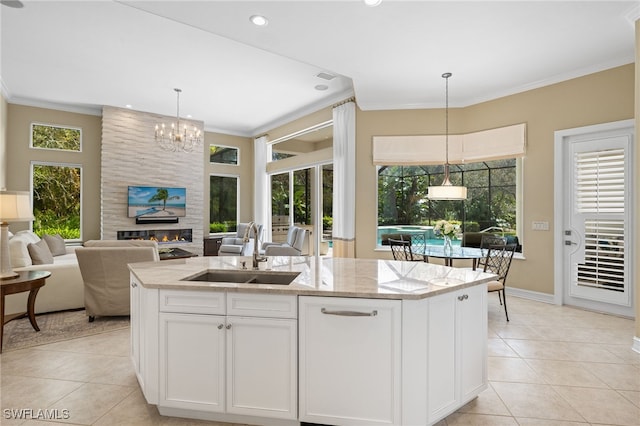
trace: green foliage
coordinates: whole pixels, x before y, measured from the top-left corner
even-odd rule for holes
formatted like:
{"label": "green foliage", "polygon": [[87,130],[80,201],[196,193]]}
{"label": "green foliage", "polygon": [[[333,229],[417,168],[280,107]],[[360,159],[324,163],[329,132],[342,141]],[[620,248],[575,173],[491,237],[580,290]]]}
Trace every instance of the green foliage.
{"label": "green foliage", "polygon": [[238,180],[236,177],[218,176],[212,175],[210,178],[210,187],[209,202],[210,212],[209,223],[214,224],[219,223],[226,224],[227,229],[221,232],[234,231],[236,227],[237,213],[237,204]]}
{"label": "green foliage", "polygon": [[39,148],[80,151],[81,133],[80,129],[73,129],[58,127],[34,124],[32,130],[33,146]]}
{"label": "green foliage", "polygon": [[33,227],[36,234],[41,235],[45,233],[50,234],[59,234],[66,239],[80,239],[80,168],[73,167],[46,165],[33,165],[33,192],[34,214],[35,219]]}
{"label": "green foliage", "polygon": [[210,223],[209,229],[211,233],[219,233],[226,232],[228,231],[228,227],[226,223],[214,222],[215,223]]}
{"label": "green foliage", "polygon": [[333,219],[332,216],[323,216],[323,229],[328,230],[328,229],[332,229],[332,223]]}

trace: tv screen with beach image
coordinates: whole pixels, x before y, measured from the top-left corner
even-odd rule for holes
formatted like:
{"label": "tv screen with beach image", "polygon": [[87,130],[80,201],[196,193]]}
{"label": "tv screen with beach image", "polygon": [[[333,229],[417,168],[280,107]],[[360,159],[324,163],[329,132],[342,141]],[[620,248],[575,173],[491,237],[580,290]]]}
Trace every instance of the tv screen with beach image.
{"label": "tv screen with beach image", "polygon": [[128,186],[128,217],[144,218],[148,219],[153,218],[161,219],[166,218],[186,217],[186,188],[142,186]]}

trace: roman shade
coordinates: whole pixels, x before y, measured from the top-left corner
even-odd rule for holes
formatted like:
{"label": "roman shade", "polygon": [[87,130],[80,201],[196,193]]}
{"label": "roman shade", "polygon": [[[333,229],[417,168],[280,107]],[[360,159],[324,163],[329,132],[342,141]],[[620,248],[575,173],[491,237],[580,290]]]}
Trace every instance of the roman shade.
{"label": "roman shade", "polygon": [[[505,127],[457,135],[449,135],[449,148],[448,159],[450,164],[458,164],[521,157],[525,156],[526,140],[526,124],[522,123]],[[445,135],[416,135],[412,136],[373,136],[373,165],[434,165],[446,163],[446,142]]]}

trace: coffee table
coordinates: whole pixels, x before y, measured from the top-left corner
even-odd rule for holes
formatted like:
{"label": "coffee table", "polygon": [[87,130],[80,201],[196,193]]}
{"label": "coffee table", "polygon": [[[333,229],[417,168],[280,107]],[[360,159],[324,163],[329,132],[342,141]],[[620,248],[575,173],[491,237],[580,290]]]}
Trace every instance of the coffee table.
{"label": "coffee table", "polygon": [[161,261],[164,260],[176,259],[193,257],[197,257],[199,255],[180,248],[163,248],[159,250],[159,257]]}
{"label": "coffee table", "polygon": [[[3,330],[5,324],[12,320],[28,316],[31,324],[35,331],[40,331],[35,318],[35,303],[37,294],[40,288],[45,285],[45,281],[52,273],[48,271],[20,271],[18,277],[0,280],[0,353],[2,353]],[[29,291],[27,306],[27,311],[8,315],[5,315],[5,296],[19,293]]]}

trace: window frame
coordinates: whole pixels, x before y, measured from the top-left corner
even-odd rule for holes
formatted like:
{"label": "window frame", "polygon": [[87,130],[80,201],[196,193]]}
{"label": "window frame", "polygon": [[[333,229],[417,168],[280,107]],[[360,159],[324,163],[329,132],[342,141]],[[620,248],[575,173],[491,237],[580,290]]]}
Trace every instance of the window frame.
{"label": "window frame", "polygon": [[241,200],[240,198],[241,194],[240,190],[241,186],[241,179],[240,175],[236,174],[213,172],[209,172],[209,188],[207,200],[207,204],[209,209],[209,213],[207,222],[210,236],[227,233],[232,231],[216,233],[210,231],[210,227],[211,223],[210,221],[211,213],[211,200],[210,196],[211,192],[211,177],[234,178],[236,179],[236,219],[235,217],[236,227],[240,222],[240,206]]}
{"label": "window frame", "polygon": [[[524,157],[515,157],[515,181],[514,179],[516,199],[515,204],[516,208],[515,215],[516,220],[515,229],[516,235],[522,248],[522,255],[524,255],[525,245],[522,233],[523,229],[524,208],[523,197]],[[378,212],[379,200],[378,196],[379,192],[379,172],[381,167],[386,167],[383,165],[375,165],[375,180],[376,208],[375,213],[376,217],[375,222],[376,223],[375,230],[377,236],[379,224],[378,221]],[[389,247],[378,244],[378,239],[374,238],[375,243],[374,250],[383,250],[388,251]],[[473,163],[479,163],[484,161],[477,161]]]}
{"label": "window frame", "polygon": [[[241,151],[239,147],[214,143],[210,143],[209,146],[208,160],[209,164],[221,165],[228,166],[236,166],[236,167],[241,165]],[[236,163],[228,163],[213,161],[211,161],[211,147],[213,146],[223,148],[227,148],[232,149],[236,151]]]}
{"label": "window frame", "polygon": [[[80,171],[80,192],[79,201],[80,205],[79,210],[79,221],[80,234],[78,239],[64,239],[65,243],[80,243],[84,241],[83,236],[83,209],[84,201],[83,203],[84,191],[84,176],[83,165],[78,163],[67,163],[48,161],[40,161],[32,160],[30,163],[30,190],[32,202],[32,209],[33,211],[34,195],[34,183],[33,179],[34,175],[34,166],[50,166],[61,167],[78,168]],[[30,222],[30,228],[33,232],[33,222]]]}
{"label": "window frame", "polygon": [[[83,153],[83,132],[81,127],[37,122],[31,122],[30,125],[29,140],[30,138],[29,148],[38,150],[51,151],[65,152],[76,153]],[[73,130],[77,130],[80,134],[79,149],[77,150],[66,149],[56,148],[47,148],[34,146],[33,142],[33,138],[34,126],[43,126],[61,129]]]}

